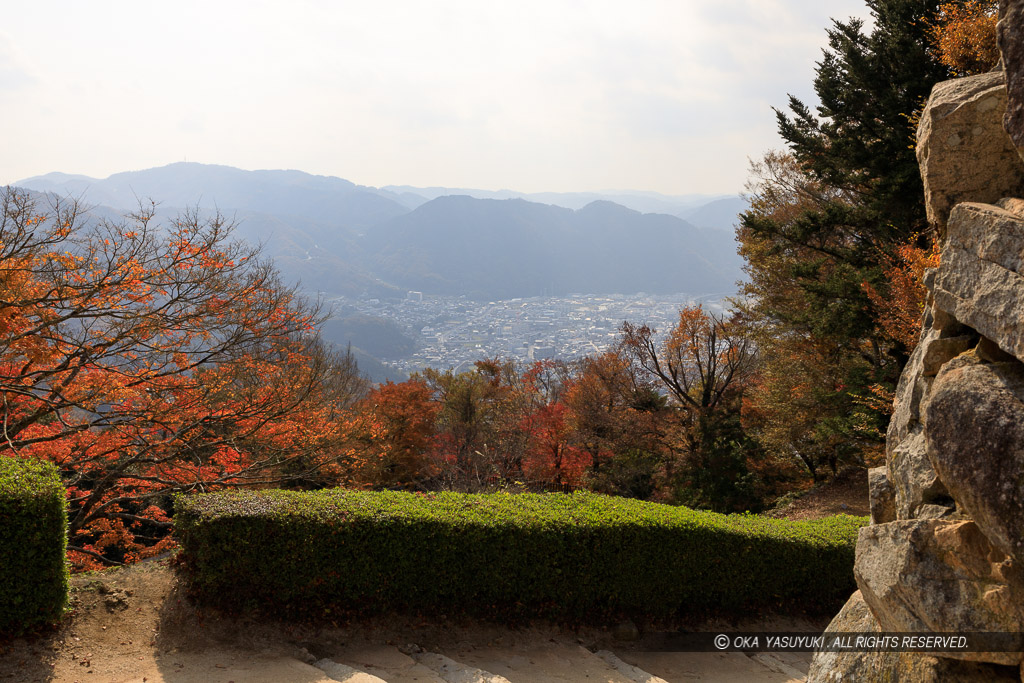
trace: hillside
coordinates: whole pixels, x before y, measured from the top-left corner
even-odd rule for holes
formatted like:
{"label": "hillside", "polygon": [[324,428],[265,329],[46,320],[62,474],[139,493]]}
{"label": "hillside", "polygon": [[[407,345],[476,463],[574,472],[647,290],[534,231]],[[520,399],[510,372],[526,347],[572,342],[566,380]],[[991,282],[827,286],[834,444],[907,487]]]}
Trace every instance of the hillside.
{"label": "hillside", "polygon": [[399,197],[370,188],[359,186],[341,178],[313,175],[293,170],[270,170],[248,171],[227,166],[180,162],[161,167],[117,173],[103,180],[57,173],[26,179],[15,184],[34,190],[81,197],[88,203],[106,205],[120,209],[134,209],[139,199],[153,199],[166,208],[198,207],[219,210],[228,214],[238,211],[245,211],[297,217],[328,222],[345,231],[360,229],[408,211],[408,207],[399,201]]}
{"label": "hillside", "polygon": [[[462,195],[480,199],[522,199],[530,202],[547,204],[576,210],[596,201],[610,201],[642,213],[665,213],[686,218],[686,213],[699,210],[704,206],[723,201],[737,201],[735,197],[718,197],[711,195],[690,194],[670,196],[655,192],[630,191],[578,192],[541,192],[527,193],[508,190],[493,191],[469,188],[396,186],[384,186],[382,190],[390,192],[406,201],[416,198],[422,203],[442,196]],[[717,227],[728,227],[734,218],[730,217],[728,221]]]}
{"label": "hillside", "polygon": [[577,211],[518,199],[498,200],[444,195],[370,230],[362,242],[370,267],[380,278],[404,288],[439,294],[464,295],[485,300],[580,292],[597,294],[646,292],[651,293],[729,293],[741,275],[731,232],[699,229],[676,217],[662,214],[643,214],[607,201],[594,202]]}
{"label": "hillside", "polygon": [[731,233],[739,222],[739,214],[749,209],[748,200],[741,197],[727,197],[706,203],[678,214],[683,219],[696,226],[701,228],[726,230]]}
{"label": "hillside", "polygon": [[[705,203],[698,197],[668,197],[653,194],[547,193],[528,196],[553,203],[514,198],[498,199],[453,195],[445,188],[376,188],[360,186],[340,178],[313,175],[297,171],[247,171],[225,166],[177,163],[162,167],[115,174],[103,180],[55,172],[16,183],[31,190],[79,198],[89,205],[125,211],[137,208],[140,199],[157,201],[161,215],[169,216],[183,208],[218,210],[239,222],[238,236],[261,245],[290,281],[300,281],[305,290],[355,297],[395,297],[412,288],[430,294],[453,294],[488,299],[580,292],[597,294],[634,292],[712,294],[731,292],[742,273],[729,226],[732,220],[722,213],[721,202],[726,201],[726,215],[734,209],[734,200],[715,200],[701,217],[701,228],[667,212],[698,211]],[[665,213],[643,213],[608,200],[609,196],[646,209],[664,209]],[[518,193],[468,191],[480,196],[509,197]],[[569,209],[553,205],[557,200],[580,208]]]}

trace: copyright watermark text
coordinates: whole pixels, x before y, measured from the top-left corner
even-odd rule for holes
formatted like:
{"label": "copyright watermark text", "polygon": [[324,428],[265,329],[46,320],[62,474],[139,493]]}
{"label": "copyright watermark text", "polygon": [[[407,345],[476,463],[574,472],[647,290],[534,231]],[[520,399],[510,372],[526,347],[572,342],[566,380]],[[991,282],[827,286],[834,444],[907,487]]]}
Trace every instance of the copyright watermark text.
{"label": "copyright watermark text", "polygon": [[842,652],[852,651],[869,652],[925,652],[936,653],[975,652],[1013,652],[1024,651],[1024,633],[915,633],[847,632],[818,633],[808,632],[691,632],[646,634],[641,640],[652,649],[664,651],[723,652],[811,652],[821,651]]}

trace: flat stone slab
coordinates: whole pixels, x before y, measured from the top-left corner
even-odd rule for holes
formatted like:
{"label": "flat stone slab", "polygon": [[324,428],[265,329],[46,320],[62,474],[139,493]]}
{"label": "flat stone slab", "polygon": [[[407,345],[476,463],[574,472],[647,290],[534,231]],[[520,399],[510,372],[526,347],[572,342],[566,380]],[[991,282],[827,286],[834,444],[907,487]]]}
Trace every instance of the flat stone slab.
{"label": "flat stone slab", "polygon": [[972,328],[1018,359],[1024,360],[1024,235],[1024,219],[993,205],[962,204],[953,209],[948,226],[947,241],[942,253],[941,264],[935,276],[933,294],[936,307],[951,314],[960,322]]}

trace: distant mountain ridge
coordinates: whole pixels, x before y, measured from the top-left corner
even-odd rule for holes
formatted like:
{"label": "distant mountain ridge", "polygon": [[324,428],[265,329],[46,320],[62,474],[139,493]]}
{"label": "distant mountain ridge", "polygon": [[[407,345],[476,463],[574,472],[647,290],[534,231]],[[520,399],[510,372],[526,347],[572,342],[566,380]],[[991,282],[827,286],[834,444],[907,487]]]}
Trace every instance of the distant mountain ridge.
{"label": "distant mountain ridge", "polygon": [[[154,199],[167,214],[183,208],[217,209],[239,221],[239,237],[262,244],[287,278],[301,280],[303,288],[331,295],[395,297],[410,289],[436,294],[459,294],[486,299],[570,293],[691,293],[695,295],[731,292],[742,274],[729,225],[710,226],[740,205],[736,196],[700,203],[695,195],[684,213],[697,214],[699,227],[675,215],[637,211],[609,200],[599,193],[547,193],[528,196],[588,202],[575,209],[518,198],[484,198],[450,194],[445,188],[430,188],[431,197],[416,194],[416,188],[392,186],[382,189],[360,186],[343,179],[294,171],[248,171],[226,166],[180,162],[157,168],[115,174],[103,180],[56,172],[15,183],[37,191],[84,198],[86,203],[128,210],[138,207],[139,199]],[[629,200],[677,210],[688,198],[633,192]],[[517,195],[507,190],[494,195]]]}
{"label": "distant mountain ridge", "polygon": [[515,199],[503,200],[479,199],[463,196],[444,196],[433,200],[404,215],[380,225],[368,234],[364,246],[376,272],[385,280],[406,288],[445,294],[465,294],[475,298],[496,299],[576,292],[595,293],[731,293],[740,272],[731,233],[698,229],[679,218],[661,214],[643,214],[607,201],[596,201],[577,211]]}
{"label": "distant mountain ridge", "polygon": [[739,214],[750,208],[748,200],[739,196],[733,196],[715,200],[678,214],[681,218],[698,227],[702,228],[723,229],[733,233],[735,227],[739,222]]}
{"label": "distant mountain ridge", "polygon": [[611,190],[600,192],[555,192],[525,193],[508,190],[493,191],[465,188],[394,186],[386,186],[381,188],[408,197],[420,196],[423,202],[448,195],[465,195],[480,199],[524,199],[531,202],[548,204],[576,210],[596,201],[610,201],[643,213],[664,213],[686,218],[686,213],[696,210],[713,201],[739,199],[735,196],[711,195],[683,195],[671,196],[653,192]]}
{"label": "distant mountain ridge", "polygon": [[185,207],[216,208],[228,213],[240,210],[326,221],[341,220],[345,229],[362,229],[381,221],[407,212],[412,207],[399,201],[397,195],[357,185],[341,178],[314,175],[295,170],[271,170],[249,171],[226,166],[179,162],[162,167],[114,174],[103,180],[57,173],[26,179],[15,184],[35,190],[83,197],[87,203],[107,205],[119,209],[136,208],[139,200],[153,199],[166,206],[181,208]]}

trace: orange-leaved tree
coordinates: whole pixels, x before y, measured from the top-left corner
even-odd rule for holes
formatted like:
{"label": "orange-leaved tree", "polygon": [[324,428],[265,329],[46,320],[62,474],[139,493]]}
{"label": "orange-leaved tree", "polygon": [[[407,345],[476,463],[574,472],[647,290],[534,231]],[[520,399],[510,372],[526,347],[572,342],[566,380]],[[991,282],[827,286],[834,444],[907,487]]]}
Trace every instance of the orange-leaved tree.
{"label": "orange-leaved tree", "polygon": [[437,446],[437,417],[442,405],[434,400],[432,390],[422,378],[413,378],[400,383],[387,382],[372,390],[361,405],[359,434],[365,456],[355,474],[355,483],[384,488],[414,488],[437,473],[439,468],[435,453]]}
{"label": "orange-leaved tree", "polygon": [[529,480],[556,489],[564,487],[576,488],[582,484],[584,472],[591,461],[590,453],[573,443],[571,427],[566,418],[568,410],[563,403],[554,402],[540,405],[523,419],[520,426],[528,440],[523,460],[524,473]]}
{"label": "orange-leaved tree", "polygon": [[166,548],[172,492],[232,486],[265,485],[328,465],[346,407],[359,397],[361,380],[339,380],[340,375],[356,371],[351,359],[327,350],[314,334],[321,310],[281,284],[271,265],[259,259],[257,251],[231,239],[231,226],[220,217],[189,212],[164,226],[156,226],[152,207],[117,221],[91,218],[77,203],[8,188],[0,196],[0,454],[50,460],[60,468],[69,496],[69,556],[79,568],[135,560]]}
{"label": "orange-leaved tree", "polygon": [[638,367],[618,350],[610,350],[599,356],[586,358],[581,361],[579,372],[567,382],[564,401],[568,409],[567,420],[571,428],[574,443],[589,454],[590,470],[587,475],[587,484],[600,492],[649,499],[661,485],[658,475],[665,460],[665,450],[662,446],[662,422],[665,415],[665,401]]}
{"label": "orange-leaved tree", "polygon": [[927,293],[923,281],[925,270],[939,267],[940,254],[937,241],[927,248],[918,246],[920,239],[915,235],[907,242],[898,246],[894,256],[885,258],[886,265],[884,271],[888,291],[885,296],[869,283],[865,282],[863,286],[877,312],[877,321],[883,335],[904,345],[908,351],[917,346],[920,330],[920,321],[924,308]]}
{"label": "orange-leaved tree", "polygon": [[992,69],[1000,58],[996,40],[996,31],[998,4],[997,0],[967,0],[941,4],[938,8],[935,19],[929,23],[929,31],[938,61],[950,68],[956,74],[962,76],[984,73]]}
{"label": "orange-leaved tree", "polygon": [[621,348],[686,412],[696,417],[709,417],[718,411],[727,409],[729,403],[743,388],[755,369],[756,359],[753,343],[738,323],[708,312],[698,305],[680,309],[678,324],[662,339],[658,339],[655,330],[645,325],[638,327],[628,322],[622,324]]}

